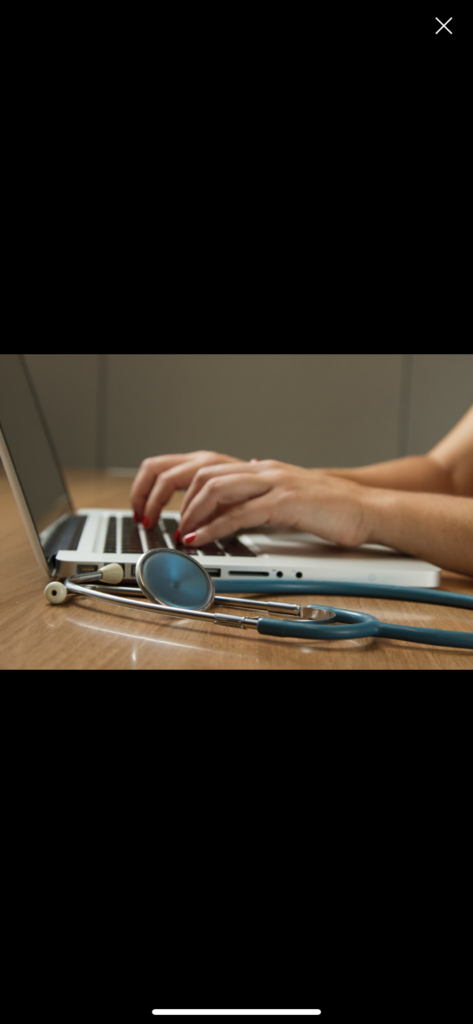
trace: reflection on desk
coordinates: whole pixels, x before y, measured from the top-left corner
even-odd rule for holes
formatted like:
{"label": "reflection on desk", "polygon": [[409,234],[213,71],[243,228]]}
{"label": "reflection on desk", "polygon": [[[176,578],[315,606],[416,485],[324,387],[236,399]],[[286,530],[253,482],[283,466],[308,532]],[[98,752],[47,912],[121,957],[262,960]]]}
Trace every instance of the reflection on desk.
{"label": "reflection on desk", "polygon": [[[372,640],[302,643],[296,640],[274,640],[255,633],[181,619],[150,621],[139,610],[100,606],[88,597],[58,607],[49,606],[44,597],[45,580],[35,561],[6,478],[0,468],[0,548],[3,563],[0,584],[1,629],[0,636],[0,669],[82,670],[87,669],[193,669],[199,671],[239,670],[275,670],[466,669],[473,668],[473,652],[428,647],[398,641]],[[385,621],[433,628],[472,631],[472,614],[467,610],[374,599],[341,597],[328,602],[335,607],[367,612]],[[91,470],[73,470],[67,473],[67,481],[76,507],[98,507],[123,508],[128,506],[130,480]],[[473,594],[473,579],[445,573],[442,582],[443,589]],[[300,597],[301,604],[328,603],[322,596],[315,594]],[[177,495],[169,507],[178,509],[181,501]]]}

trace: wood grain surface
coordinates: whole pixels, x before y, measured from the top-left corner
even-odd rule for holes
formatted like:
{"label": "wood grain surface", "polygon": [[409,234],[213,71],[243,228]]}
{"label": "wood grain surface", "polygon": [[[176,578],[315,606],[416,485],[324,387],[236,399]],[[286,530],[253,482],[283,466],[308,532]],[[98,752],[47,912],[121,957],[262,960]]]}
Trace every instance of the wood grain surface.
{"label": "wood grain surface", "polygon": [[[76,670],[93,669],[199,670],[360,670],[473,670],[473,652],[431,647],[397,641],[368,639],[358,641],[305,643],[297,640],[280,640],[263,637],[252,631],[243,632],[183,619],[153,620],[138,610],[99,605],[88,599],[67,602],[64,606],[52,607],[43,596],[46,580],[36,563],[8,483],[0,466],[0,551],[2,562],[0,585],[0,669]],[[300,597],[301,604],[318,603],[367,612],[387,622],[462,631],[473,631],[473,614],[468,610],[366,598],[326,598],[315,594]],[[127,508],[131,482],[129,478],[112,477],[100,471],[74,469],[65,474],[75,507]],[[473,579],[445,572],[442,581],[442,589],[473,594]],[[178,508],[181,501],[177,495],[169,507]]]}

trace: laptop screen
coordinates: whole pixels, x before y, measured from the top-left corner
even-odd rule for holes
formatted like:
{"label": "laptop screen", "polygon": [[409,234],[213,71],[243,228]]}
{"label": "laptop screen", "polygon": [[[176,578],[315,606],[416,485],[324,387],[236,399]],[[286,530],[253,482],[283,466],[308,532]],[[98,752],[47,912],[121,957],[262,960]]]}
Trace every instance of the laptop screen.
{"label": "laptop screen", "polygon": [[63,479],[59,462],[23,356],[14,354],[0,354],[0,426],[26,502],[44,550],[51,526],[65,516],[74,513]]}

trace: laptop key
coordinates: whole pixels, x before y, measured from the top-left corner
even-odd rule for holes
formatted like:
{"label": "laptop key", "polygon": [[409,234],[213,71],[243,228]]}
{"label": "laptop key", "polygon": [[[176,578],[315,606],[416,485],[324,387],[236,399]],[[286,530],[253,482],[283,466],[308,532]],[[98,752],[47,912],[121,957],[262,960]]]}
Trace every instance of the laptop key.
{"label": "laptop key", "polygon": [[[256,555],[240,542],[237,537],[231,536],[219,542],[215,543],[213,542],[200,548],[199,551],[203,554],[209,556],[221,556],[226,554],[232,557],[256,557]],[[172,538],[175,532],[179,527],[179,521],[166,517],[165,522],[166,530]],[[192,554],[192,549],[180,543],[175,546],[176,550],[186,552]]]}
{"label": "laptop key", "polygon": [[146,531],[146,535],[149,547],[149,548],[153,550],[161,548],[167,548],[166,542],[162,532],[159,526],[156,526],[154,529]]}
{"label": "laptop key", "polygon": [[210,543],[197,549],[192,548],[180,542],[177,544],[173,543],[174,548],[176,551],[185,553],[190,555],[199,553],[200,554],[211,556],[216,556],[225,557],[225,551],[215,543]]}
{"label": "laptop key", "polygon": [[107,532],[104,547],[104,553],[109,554],[115,554],[117,551],[117,520],[115,517],[111,517],[108,522]]}
{"label": "laptop key", "polygon": [[[221,547],[214,543],[210,543],[207,545],[203,546],[198,549],[203,554],[209,556],[221,556],[223,552]],[[189,551],[189,548],[186,549]]]}
{"label": "laptop key", "polygon": [[221,542],[225,552],[232,557],[256,557],[256,555],[247,547],[235,537],[231,537],[225,539]]}
{"label": "laptop key", "polygon": [[143,546],[138,528],[132,518],[124,518],[122,521],[122,554],[143,554]]}
{"label": "laptop key", "polygon": [[179,528],[179,520],[167,517],[160,522],[161,528],[165,529],[172,539]]}
{"label": "laptop key", "polygon": [[77,550],[86,521],[87,517],[85,516],[72,516],[67,522],[61,537],[61,548],[73,551]]}
{"label": "laptop key", "polygon": [[86,516],[73,515],[68,518],[66,522],[60,524],[50,537],[45,548],[45,555],[48,560],[59,550],[77,551],[78,546],[87,520]]}

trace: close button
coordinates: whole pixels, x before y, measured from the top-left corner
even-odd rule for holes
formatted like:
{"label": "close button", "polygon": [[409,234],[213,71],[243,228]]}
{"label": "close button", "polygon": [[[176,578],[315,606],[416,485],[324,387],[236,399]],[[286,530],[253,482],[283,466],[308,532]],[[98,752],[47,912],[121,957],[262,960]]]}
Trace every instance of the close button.
{"label": "close button", "polygon": [[447,27],[452,20],[453,20],[452,17],[448,19],[445,23],[442,23],[440,19],[437,16],[435,20],[439,23],[440,27],[436,32],[435,34],[437,35],[444,29],[451,35],[453,35],[453,32]]}

